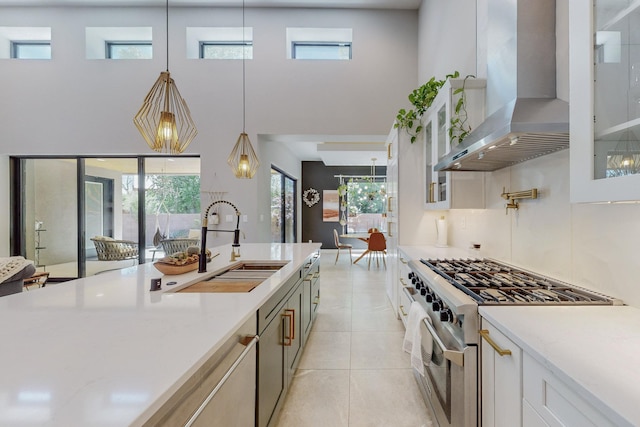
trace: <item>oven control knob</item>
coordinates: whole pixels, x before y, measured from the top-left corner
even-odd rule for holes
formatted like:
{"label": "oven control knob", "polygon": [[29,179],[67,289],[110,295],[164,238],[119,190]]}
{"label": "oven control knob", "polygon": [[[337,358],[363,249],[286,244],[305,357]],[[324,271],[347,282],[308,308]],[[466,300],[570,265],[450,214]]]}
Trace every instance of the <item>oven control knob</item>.
{"label": "oven control knob", "polygon": [[443,322],[452,322],[454,317],[453,314],[449,308],[443,308],[440,312],[440,320]]}
{"label": "oven control knob", "polygon": [[443,304],[442,301],[436,298],[436,299],[433,300],[432,305],[432,310],[434,311],[438,311],[442,309],[443,308]]}
{"label": "oven control knob", "polygon": [[419,277],[418,279],[415,275],[411,280],[412,284],[416,285],[419,281]]}
{"label": "oven control knob", "polygon": [[429,290],[428,289],[425,296],[425,300],[430,303],[434,301],[434,294]]}
{"label": "oven control knob", "polygon": [[421,295],[424,296],[426,295],[427,291],[426,287],[421,287],[420,292]]}
{"label": "oven control knob", "polygon": [[407,277],[411,280],[412,279],[415,277],[415,273],[411,272],[409,272]]}

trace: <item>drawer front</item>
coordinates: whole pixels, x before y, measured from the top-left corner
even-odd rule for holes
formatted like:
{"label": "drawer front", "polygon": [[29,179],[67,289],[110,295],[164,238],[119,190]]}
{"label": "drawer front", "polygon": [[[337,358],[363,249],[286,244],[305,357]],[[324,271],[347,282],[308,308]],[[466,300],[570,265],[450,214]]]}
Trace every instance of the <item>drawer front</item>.
{"label": "drawer front", "polygon": [[302,269],[299,269],[292,277],[287,280],[269,300],[258,309],[258,333],[261,334],[264,329],[279,312],[279,310],[284,305],[289,294],[302,279]]}
{"label": "drawer front", "polygon": [[414,288],[406,287],[402,287],[399,296],[399,301],[398,312],[399,316],[406,328],[407,321],[410,307],[413,301],[409,294],[415,292]]}

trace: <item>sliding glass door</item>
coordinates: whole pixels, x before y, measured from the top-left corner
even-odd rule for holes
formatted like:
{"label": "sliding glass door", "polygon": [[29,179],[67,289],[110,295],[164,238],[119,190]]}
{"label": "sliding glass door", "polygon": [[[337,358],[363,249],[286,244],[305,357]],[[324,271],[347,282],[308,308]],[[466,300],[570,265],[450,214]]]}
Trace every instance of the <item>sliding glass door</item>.
{"label": "sliding glass door", "polygon": [[34,261],[39,270],[46,270],[48,266],[55,264],[63,265],[77,271],[78,259],[77,241],[78,237],[78,213],[77,172],[79,163],[76,159],[60,158],[56,159],[26,159],[21,162],[22,198],[20,241],[23,247],[20,252],[27,258]]}
{"label": "sliding glass door", "polygon": [[[96,158],[80,157],[66,158],[60,157],[12,158],[12,190],[11,253],[33,260],[40,271],[49,271],[51,281],[83,277],[109,270],[119,269],[152,260],[158,251],[153,242],[154,232],[159,229],[168,237],[186,237],[190,230],[199,228],[200,206],[200,158],[184,156],[177,158],[159,157],[108,157]],[[124,246],[134,248],[126,254],[121,250]]]}
{"label": "sliding glass door", "polygon": [[297,181],[293,178],[277,168],[272,167],[271,172],[271,233],[273,242],[288,243],[295,243],[297,240],[297,220],[296,187]]}

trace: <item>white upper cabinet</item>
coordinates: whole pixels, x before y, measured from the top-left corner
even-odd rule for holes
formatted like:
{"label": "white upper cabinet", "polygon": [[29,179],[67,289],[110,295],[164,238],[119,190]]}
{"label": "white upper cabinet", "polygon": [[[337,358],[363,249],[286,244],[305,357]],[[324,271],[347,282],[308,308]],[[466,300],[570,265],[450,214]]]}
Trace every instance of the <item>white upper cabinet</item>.
{"label": "white upper cabinet", "polygon": [[569,2],[570,46],[570,154],[571,202],[602,202],[640,200],[640,1],[629,1],[586,0]]}
{"label": "white upper cabinet", "polygon": [[[473,129],[485,119],[485,95],[486,81],[482,79],[471,79],[449,79],[439,91],[431,106],[424,116],[422,133],[424,148],[424,173],[423,182],[424,208],[428,210],[436,210],[474,208],[484,208],[484,172],[459,172],[435,171],[434,167],[440,158],[451,151],[452,145],[459,141],[452,142],[450,129],[452,125],[452,119],[466,119],[465,127]],[[466,110],[460,115],[455,113],[457,104],[462,94],[455,92],[464,86]],[[457,133],[453,132],[454,140]]]}

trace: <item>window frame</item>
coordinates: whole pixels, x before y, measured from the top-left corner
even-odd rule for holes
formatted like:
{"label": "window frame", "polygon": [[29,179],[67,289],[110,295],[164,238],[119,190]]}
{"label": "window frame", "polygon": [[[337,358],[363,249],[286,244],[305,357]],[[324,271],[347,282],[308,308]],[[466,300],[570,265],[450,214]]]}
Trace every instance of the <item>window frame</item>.
{"label": "window frame", "polygon": [[[52,55],[51,50],[51,40],[10,40],[10,59],[51,59]],[[23,46],[48,46],[50,50],[48,58],[23,58],[18,55],[19,48]]]}
{"label": "window frame", "polygon": [[304,60],[352,60],[352,42],[348,41],[297,41],[293,40],[295,41],[291,41],[291,59],[301,59],[296,56],[298,46],[311,47],[334,47],[338,48],[343,47],[348,47],[349,53],[348,58],[330,58],[332,59],[324,58],[301,58]]}
{"label": "window frame", "polygon": [[[238,41],[230,40],[200,40],[198,50],[199,59],[253,59],[253,40],[236,40]],[[204,58],[204,50],[206,46],[226,46],[251,47],[251,56],[245,56],[243,51],[243,57],[239,58]]]}
{"label": "window frame", "polygon": [[146,40],[131,41],[125,40],[105,40],[105,59],[112,59],[116,60],[127,59],[134,59],[132,58],[112,58],[112,46],[148,46],[152,48],[151,57],[147,58],[138,58],[141,59],[153,59],[153,42]]}

